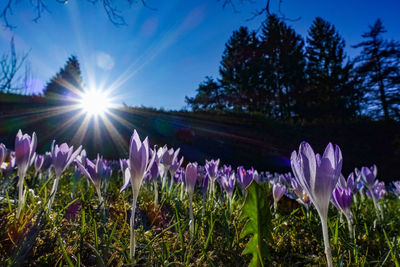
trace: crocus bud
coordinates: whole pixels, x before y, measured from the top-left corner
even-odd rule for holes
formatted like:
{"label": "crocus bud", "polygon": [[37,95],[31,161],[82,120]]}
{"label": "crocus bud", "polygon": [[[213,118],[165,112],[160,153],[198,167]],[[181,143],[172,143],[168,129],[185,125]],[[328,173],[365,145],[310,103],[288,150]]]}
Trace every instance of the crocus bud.
{"label": "crocus bud", "polygon": [[32,139],[28,134],[22,134],[21,130],[19,130],[16,137],[15,142],[15,153],[16,163],[19,169],[19,172],[25,174],[28,168],[36,149],[37,141],[35,131],[32,135]]}
{"label": "crocus bud", "polygon": [[343,189],[339,187],[336,187],[333,192],[333,195],[332,200],[336,207],[343,212],[346,216],[350,216],[351,213],[350,208],[352,201],[352,191],[348,188]]}
{"label": "crocus bud", "polygon": [[44,156],[42,155],[37,155],[35,161],[35,170],[37,173],[41,170],[44,160]]}
{"label": "crocus bud", "polygon": [[197,168],[197,163],[189,163],[186,168],[185,174],[186,188],[189,195],[192,195],[194,192],[194,190],[198,175]]}
{"label": "crocus bud", "polygon": [[273,198],[275,203],[277,203],[282,197],[285,193],[286,192],[286,188],[285,186],[278,183],[275,183],[273,186]]}
{"label": "crocus bud", "polygon": [[159,171],[157,162],[155,160],[150,168],[149,173],[149,179],[151,180],[155,180],[157,179],[159,175]]}
{"label": "crocus bud", "polygon": [[51,167],[52,161],[52,156],[51,152],[46,152],[44,156],[42,167],[42,171],[46,171]]}
{"label": "crocus bud", "polygon": [[125,190],[129,184],[129,181],[132,185],[134,191],[138,192],[142,183],[144,177],[152,165],[155,158],[155,152],[151,159],[149,159],[149,147],[148,140],[147,136],[143,142],[139,139],[139,136],[135,129],[131,138],[130,143],[129,158],[127,162],[128,164],[128,168],[126,168],[124,178],[124,185],[121,190],[121,192]]}

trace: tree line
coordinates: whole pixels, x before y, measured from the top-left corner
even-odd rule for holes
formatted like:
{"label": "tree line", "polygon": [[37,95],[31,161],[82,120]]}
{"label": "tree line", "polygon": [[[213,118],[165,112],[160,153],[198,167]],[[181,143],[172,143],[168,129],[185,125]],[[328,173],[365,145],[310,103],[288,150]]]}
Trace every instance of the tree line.
{"label": "tree line", "polygon": [[192,110],[208,110],[248,112],[260,112],[271,118],[283,120],[298,119],[310,121],[317,120],[347,120],[359,117],[369,117],[375,119],[400,120],[400,44],[396,41],[384,39],[385,30],[379,18],[362,36],[364,41],[352,47],[361,49],[360,55],[351,60],[345,53],[345,41],[331,23],[319,17],[315,19],[309,29],[306,41],[281,19],[274,15],[270,15],[262,26],[260,35],[244,26],[234,32],[226,44],[220,64],[218,78],[206,77],[197,89],[195,97],[186,97],[186,102]]}

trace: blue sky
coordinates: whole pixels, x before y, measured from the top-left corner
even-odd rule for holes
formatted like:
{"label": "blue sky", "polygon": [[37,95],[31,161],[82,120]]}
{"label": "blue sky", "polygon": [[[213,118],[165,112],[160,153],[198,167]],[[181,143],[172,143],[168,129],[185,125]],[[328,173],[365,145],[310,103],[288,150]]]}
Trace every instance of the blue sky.
{"label": "blue sky", "polygon": [[[147,0],[148,5],[157,8],[152,10],[142,6],[139,1],[123,13],[128,26],[116,27],[107,18],[101,5],[95,6],[85,1],[70,0],[67,5],[59,4],[55,1],[47,1],[50,13],[45,13],[37,23],[31,22],[35,15],[24,1],[16,7],[9,21],[17,27],[12,32],[5,28],[0,29],[0,51],[8,51],[10,38],[14,34],[17,51],[30,51],[29,59],[33,75],[39,84],[45,84],[64,64],[69,55],[76,54],[81,64],[84,82],[88,87],[105,88],[113,88],[112,95],[118,97],[118,102],[138,106],[142,105],[168,109],[179,109],[185,106],[184,97],[194,95],[199,83],[208,75],[217,77],[219,64],[225,44],[233,31],[244,25],[253,30],[258,29],[264,17],[259,17],[249,21],[253,12],[263,7],[266,1],[243,2],[237,1],[237,13],[229,6],[224,9],[221,2],[216,0],[193,1],[175,0],[163,1]],[[355,56],[358,51],[349,47],[361,41],[361,36],[379,16],[382,20],[387,31],[386,38],[400,40],[400,20],[398,12],[400,8],[400,1],[352,0],[319,1],[315,0],[283,0],[282,11],[288,18],[302,17],[297,21],[286,21],[304,38],[315,16],[319,16],[333,23],[346,42],[346,51],[349,56]],[[278,1],[272,0],[271,10],[275,12]]]}

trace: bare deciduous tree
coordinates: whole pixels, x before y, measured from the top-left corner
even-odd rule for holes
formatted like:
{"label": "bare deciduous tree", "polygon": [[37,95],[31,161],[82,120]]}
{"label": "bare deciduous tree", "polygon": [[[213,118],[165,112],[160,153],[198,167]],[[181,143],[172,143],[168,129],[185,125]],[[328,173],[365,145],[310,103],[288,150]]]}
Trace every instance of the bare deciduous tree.
{"label": "bare deciduous tree", "polygon": [[14,38],[12,37],[10,44],[10,53],[4,53],[0,58],[0,92],[7,93],[25,93],[26,86],[25,85],[27,80],[30,75],[29,65],[25,64],[25,73],[20,75],[22,68],[26,62],[29,53],[22,54],[22,56],[18,56],[16,52],[15,47]]}
{"label": "bare deciduous tree", "polygon": [[[46,4],[50,0],[2,0],[5,4],[3,7],[0,3],[0,18],[3,22],[3,24],[6,28],[11,29],[16,27],[10,23],[9,19],[17,5],[23,2],[28,3],[31,7],[35,14],[33,21],[36,22],[39,20],[44,12],[50,12]],[[102,5],[106,13],[108,18],[114,25],[119,26],[126,25],[126,22],[122,13],[124,12],[119,8],[120,4],[131,6],[135,3],[140,2],[144,6],[150,9],[154,9],[147,4],[145,0],[85,0],[95,5],[99,4]],[[52,0],[58,3],[64,5],[68,4],[68,0]]]}
{"label": "bare deciduous tree", "polygon": [[[114,25],[119,26],[127,25],[123,15],[123,10],[121,9],[121,5],[126,5],[130,7],[134,4],[140,2],[143,6],[152,10],[156,9],[149,6],[145,0],[85,0],[95,5],[102,5],[106,13],[108,18]],[[51,1],[49,0],[3,0],[5,4],[3,7],[0,3],[0,20],[2,20],[5,27],[12,30],[15,27],[9,22],[9,17],[13,15],[13,12],[17,5],[23,2],[27,2],[32,8],[35,14],[33,21],[37,22],[41,17],[44,12],[50,12],[45,2]],[[239,12],[238,5],[245,3],[255,3],[255,0],[215,0],[221,3],[224,8],[230,6],[234,12]],[[259,10],[254,11],[250,20],[262,15],[268,16],[272,14],[271,7],[271,0],[266,0],[265,7]],[[278,4],[277,13],[280,19],[285,20],[297,20],[301,18],[290,19],[285,16],[281,11],[281,7],[283,0],[275,0]],[[69,0],[52,0],[58,3],[64,5],[68,4]]]}

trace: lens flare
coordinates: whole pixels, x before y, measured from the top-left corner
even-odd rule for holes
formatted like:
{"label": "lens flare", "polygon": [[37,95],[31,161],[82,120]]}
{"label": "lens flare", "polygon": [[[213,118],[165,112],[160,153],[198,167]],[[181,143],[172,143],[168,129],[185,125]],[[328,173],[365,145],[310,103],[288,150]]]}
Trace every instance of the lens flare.
{"label": "lens flare", "polygon": [[101,116],[109,110],[110,104],[109,98],[106,93],[98,90],[89,90],[84,93],[81,97],[80,102],[80,106],[83,110],[85,112],[90,115],[95,116]]}

